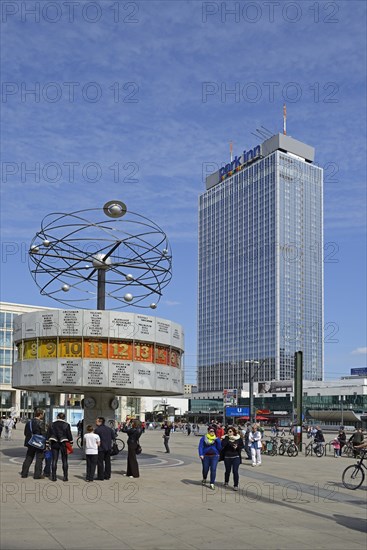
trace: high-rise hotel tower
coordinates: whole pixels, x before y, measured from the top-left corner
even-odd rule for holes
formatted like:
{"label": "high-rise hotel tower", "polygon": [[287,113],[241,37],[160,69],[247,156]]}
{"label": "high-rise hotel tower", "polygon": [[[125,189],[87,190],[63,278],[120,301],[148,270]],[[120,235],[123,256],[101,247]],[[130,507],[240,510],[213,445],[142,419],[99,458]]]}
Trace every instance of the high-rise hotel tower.
{"label": "high-rise hotel tower", "polygon": [[283,134],[278,134],[233,159],[226,165],[206,178],[206,190],[199,198],[199,279],[198,302],[198,391],[205,391],[240,388],[249,378],[249,361],[254,361],[253,379],[259,381],[288,380],[294,377],[294,352],[303,350],[304,380],[323,380],[323,170],[314,164],[314,148]]}

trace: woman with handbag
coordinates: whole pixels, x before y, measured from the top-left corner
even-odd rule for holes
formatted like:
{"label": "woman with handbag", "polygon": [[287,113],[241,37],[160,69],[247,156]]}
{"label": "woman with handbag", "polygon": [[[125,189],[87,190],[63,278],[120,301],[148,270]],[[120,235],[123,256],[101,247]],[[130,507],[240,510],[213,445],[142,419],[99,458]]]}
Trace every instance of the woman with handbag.
{"label": "woman with handbag", "polygon": [[21,476],[23,478],[28,478],[29,469],[35,457],[36,459],[34,473],[34,479],[42,479],[42,464],[44,456],[44,448],[37,448],[31,445],[30,443],[33,436],[45,436],[46,432],[43,420],[44,416],[44,411],[40,409],[36,409],[33,420],[29,420],[25,426],[24,432],[25,438],[24,444],[27,448],[27,453],[22,467]]}
{"label": "woman with handbag", "polygon": [[139,468],[136,456],[138,454],[140,454],[141,450],[139,443],[139,439],[142,433],[141,428],[141,424],[139,420],[135,419],[128,424],[120,430],[128,435],[127,446],[128,444],[127,471],[125,475],[132,478],[139,478]]}
{"label": "woman with handbag", "polygon": [[56,481],[57,464],[59,456],[59,452],[61,451],[63,474],[63,481],[68,481],[68,454],[66,444],[68,441],[71,445],[73,443],[73,439],[71,431],[70,424],[65,421],[65,413],[59,413],[56,420],[49,426],[47,438],[51,447],[52,454],[51,477],[51,481]]}

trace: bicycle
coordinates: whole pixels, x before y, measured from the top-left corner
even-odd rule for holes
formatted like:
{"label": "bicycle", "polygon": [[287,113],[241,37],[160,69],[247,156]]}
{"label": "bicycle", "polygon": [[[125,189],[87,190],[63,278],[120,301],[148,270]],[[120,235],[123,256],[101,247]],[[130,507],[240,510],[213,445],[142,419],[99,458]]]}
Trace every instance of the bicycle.
{"label": "bicycle", "polygon": [[269,455],[274,456],[277,454],[278,450],[278,442],[276,437],[271,437],[271,439],[263,442],[264,444],[263,449],[263,453],[265,453]]}
{"label": "bicycle", "polygon": [[297,446],[292,439],[282,439],[278,451],[279,455],[283,456],[287,451],[288,456],[293,457],[297,456],[298,454],[298,448]]}
{"label": "bicycle", "polygon": [[287,451],[288,456],[293,457],[298,456],[299,451],[298,447],[295,442],[291,442],[291,443],[288,448]]}
{"label": "bicycle", "polygon": [[367,449],[363,449],[360,460],[355,464],[348,466],[343,472],[342,476],[342,480],[343,484],[347,489],[354,490],[358,489],[363,483],[365,476],[364,469],[367,470],[367,468],[363,462],[367,455]]}
{"label": "bicycle", "polygon": [[354,456],[354,448],[352,442],[347,442],[343,447],[341,454],[341,455],[346,456],[349,458],[353,458]]}
{"label": "bicycle", "polygon": [[125,448],[125,442],[121,439],[116,437],[115,442],[117,444],[118,452],[120,452],[124,450]]}
{"label": "bicycle", "polygon": [[314,453],[317,457],[321,457],[324,456],[325,452],[325,447],[324,442],[315,442],[313,439],[305,448],[305,456],[308,456],[309,454],[313,455]]}

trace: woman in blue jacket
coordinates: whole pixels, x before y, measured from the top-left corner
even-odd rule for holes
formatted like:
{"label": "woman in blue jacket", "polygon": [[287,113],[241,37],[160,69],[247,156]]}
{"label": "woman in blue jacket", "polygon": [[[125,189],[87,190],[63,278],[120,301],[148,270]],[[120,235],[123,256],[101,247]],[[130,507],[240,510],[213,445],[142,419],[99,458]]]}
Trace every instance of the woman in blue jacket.
{"label": "woman in blue jacket", "polygon": [[202,484],[206,483],[208,473],[210,468],[210,488],[213,489],[215,488],[216,471],[219,459],[221,447],[221,443],[220,439],[216,437],[216,433],[213,427],[209,426],[207,434],[200,439],[199,446],[199,455],[202,462],[202,473],[203,477]]}

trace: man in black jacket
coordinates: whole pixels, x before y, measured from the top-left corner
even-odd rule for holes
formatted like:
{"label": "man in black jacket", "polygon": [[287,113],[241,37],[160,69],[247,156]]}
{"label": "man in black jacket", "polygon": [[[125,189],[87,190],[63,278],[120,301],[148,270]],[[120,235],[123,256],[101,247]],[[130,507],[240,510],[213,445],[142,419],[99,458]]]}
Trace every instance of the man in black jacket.
{"label": "man in black jacket", "polygon": [[93,430],[95,434],[99,435],[100,439],[100,445],[98,448],[97,478],[99,481],[110,479],[111,475],[111,455],[112,441],[115,440],[115,432],[109,427],[105,425],[105,417],[97,417],[96,422],[97,427]]}
{"label": "man in black jacket", "polygon": [[35,457],[36,459],[34,473],[34,479],[43,479],[42,472],[42,464],[44,456],[44,451],[28,445],[28,442],[31,438],[33,433],[34,434],[46,436],[45,426],[43,421],[44,417],[44,411],[40,409],[36,409],[33,420],[29,420],[25,426],[24,431],[25,439],[24,444],[27,448],[26,456],[22,466],[21,477],[26,478],[28,477],[29,469]]}
{"label": "man in black jacket", "polygon": [[59,452],[61,451],[61,455],[63,472],[63,481],[68,481],[68,458],[66,446],[66,442],[73,443],[73,438],[70,425],[65,419],[65,413],[58,413],[57,418],[49,427],[47,437],[51,447],[52,452],[51,481],[56,481],[57,479],[56,475],[57,471],[57,464],[59,456]]}

